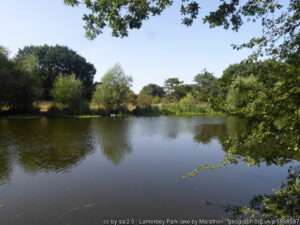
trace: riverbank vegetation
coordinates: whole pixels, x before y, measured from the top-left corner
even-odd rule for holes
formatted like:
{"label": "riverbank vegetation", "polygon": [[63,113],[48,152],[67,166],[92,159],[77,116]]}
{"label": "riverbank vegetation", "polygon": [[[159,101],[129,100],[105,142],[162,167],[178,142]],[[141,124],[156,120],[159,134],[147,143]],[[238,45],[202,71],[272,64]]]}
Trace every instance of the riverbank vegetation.
{"label": "riverbank vegetation", "polygon": [[[299,135],[300,119],[300,83],[299,54],[290,55],[287,59],[279,61],[272,59],[260,61],[246,61],[232,65],[225,69],[221,77],[217,78],[211,73],[205,70],[196,75],[192,84],[187,84],[173,76],[166,80],[163,86],[155,84],[148,84],[137,94],[131,90],[132,78],[126,74],[120,65],[116,65],[104,74],[100,82],[94,84],[91,80],[96,72],[93,65],[89,63],[82,57],[66,47],[58,46],[43,46],[35,47],[31,46],[23,49],[13,58],[8,58],[8,51],[2,47],[0,57],[0,100],[1,114],[7,115],[14,114],[42,114],[50,116],[73,115],[101,115],[122,114],[145,115],[185,115],[218,114],[222,113],[244,117],[257,122],[253,134],[243,139],[244,144],[248,142],[262,140],[273,135],[275,130],[282,138],[282,143],[298,150],[300,141]],[[78,60],[70,60],[70,55]],[[42,103],[46,101],[48,108]]]}
{"label": "riverbank vegetation", "polygon": [[217,78],[211,73],[205,70],[196,75],[192,84],[186,84],[173,75],[165,81],[163,87],[156,84],[148,84],[137,94],[131,90],[132,78],[126,74],[120,65],[116,65],[104,74],[100,82],[93,83],[93,78],[96,71],[93,65],[89,63],[75,52],[63,46],[30,46],[20,50],[14,58],[8,58],[8,50],[2,47],[0,52],[0,105],[2,114],[22,114],[27,113],[51,115],[60,114],[98,114],[103,115],[116,114],[153,115],[162,114],[185,115],[213,114],[224,113],[248,117],[269,119],[275,122],[276,126],[281,127],[285,122],[296,123],[299,116],[299,68],[297,64],[299,56],[293,55],[284,61],[269,60],[259,61],[246,61],[232,65],[225,69],[221,77]]}
{"label": "riverbank vegetation", "polygon": [[31,46],[20,50],[14,58],[9,58],[7,50],[2,47],[0,52],[0,106],[2,115],[18,115],[31,114],[51,116],[81,115],[116,115],[120,114],[145,115],[175,115],[228,114],[246,118],[251,121],[251,133],[239,140],[230,140],[233,146],[251,146],[251,142],[262,142],[272,139],[280,140],[279,144],[297,152],[300,148],[300,81],[299,54],[292,54],[284,60],[267,59],[259,61],[248,60],[227,67],[220,78],[216,78],[213,74],[205,70],[196,75],[192,84],[186,84],[175,76],[171,76],[165,81],[163,87],[156,84],[149,84],[143,87],[139,93],[135,93],[131,90],[132,78],[126,74],[121,65],[116,65],[106,72],[100,82],[93,83],[92,79],[96,71],[93,66],[75,52],[66,47],[58,46]]}
{"label": "riverbank vegetation", "polygon": [[25,47],[18,52],[14,58],[9,58],[7,49],[1,47],[1,66],[0,77],[1,81],[0,100],[1,114],[7,115],[14,114],[74,115],[93,114],[107,115],[114,114],[152,115],[165,114],[188,115],[207,114],[216,113],[212,107],[210,98],[217,80],[211,73],[205,71],[195,76],[195,84],[185,84],[176,77],[171,77],[165,81],[164,86],[160,86],[156,84],[150,84],[143,87],[140,93],[135,93],[131,90],[132,78],[126,74],[120,65],[113,66],[110,70],[105,73],[100,82],[93,82],[93,78],[96,71],[93,65],[89,63],[75,52],[64,46],[45,46],[31,46]]}

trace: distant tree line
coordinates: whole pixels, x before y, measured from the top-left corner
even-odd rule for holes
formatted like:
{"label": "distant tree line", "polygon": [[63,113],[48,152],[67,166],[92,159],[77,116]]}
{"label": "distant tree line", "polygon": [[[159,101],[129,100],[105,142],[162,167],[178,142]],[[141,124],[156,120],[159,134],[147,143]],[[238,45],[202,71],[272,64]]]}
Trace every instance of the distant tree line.
{"label": "distant tree line", "polygon": [[[90,102],[107,113],[126,111],[129,105],[141,111],[151,111],[154,105],[158,106],[160,104],[166,105],[170,104],[170,109],[173,103],[177,103],[184,98],[183,105],[188,106],[189,102],[194,105],[195,101],[203,102],[207,102],[210,97],[210,93],[213,87],[213,83],[217,80],[211,73],[204,71],[196,76],[194,84],[185,84],[176,77],[172,77],[166,80],[164,86],[160,86],[156,84],[151,84],[144,86],[137,96],[131,89],[132,78],[126,75],[120,65],[116,65],[104,74],[100,82],[94,82],[94,76],[96,72],[95,67],[84,58],[72,50],[64,46],[52,46],[45,45],[41,46],[27,46],[19,50],[14,58],[9,58],[7,49],[1,47],[0,52],[0,81],[0,105],[2,110],[6,108],[9,113],[24,113],[33,111],[35,101],[55,101],[57,110],[65,110],[65,113],[83,113],[88,111]],[[188,111],[191,109],[183,109],[180,111]],[[164,107],[166,112],[168,107]]]}

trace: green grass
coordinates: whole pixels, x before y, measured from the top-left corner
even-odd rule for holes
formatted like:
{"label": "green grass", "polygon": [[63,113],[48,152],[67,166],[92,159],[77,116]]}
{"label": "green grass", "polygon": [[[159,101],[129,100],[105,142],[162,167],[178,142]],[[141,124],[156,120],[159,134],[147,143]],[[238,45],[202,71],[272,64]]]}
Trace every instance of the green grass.
{"label": "green grass", "polygon": [[82,119],[97,118],[103,117],[100,115],[66,115],[68,116],[63,116],[66,117],[77,118]]}

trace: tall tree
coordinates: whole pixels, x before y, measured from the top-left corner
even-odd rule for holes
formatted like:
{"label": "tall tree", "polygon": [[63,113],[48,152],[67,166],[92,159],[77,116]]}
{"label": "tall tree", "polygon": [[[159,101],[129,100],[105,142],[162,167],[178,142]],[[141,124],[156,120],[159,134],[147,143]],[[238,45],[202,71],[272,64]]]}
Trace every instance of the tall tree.
{"label": "tall tree", "polygon": [[74,74],[76,78],[82,81],[83,85],[83,93],[86,97],[90,97],[93,87],[93,79],[96,72],[95,68],[92,64],[87,62],[86,59],[79,55],[74,51],[67,47],[58,45],[54,46],[42,45],[44,46],[27,46],[20,50],[19,51],[16,57],[16,62],[21,60],[29,55],[33,55],[37,58],[38,62],[39,73],[43,84],[43,98],[47,99],[51,98],[51,91],[54,82],[57,77],[61,74]]}
{"label": "tall tree", "polygon": [[176,88],[183,84],[183,81],[181,81],[177,78],[175,77],[171,77],[173,78],[167,78],[169,79],[165,80],[164,85],[165,90],[167,94],[171,94],[174,93]]}
{"label": "tall tree", "polygon": [[212,84],[216,79],[213,74],[207,71],[208,70],[202,70],[204,71],[200,73],[195,76],[194,81],[196,82],[197,86],[201,87],[199,88],[209,89],[212,85]]}
{"label": "tall tree", "polygon": [[67,76],[60,75],[55,81],[53,86],[52,95],[54,99],[56,102],[61,103],[66,107],[73,109],[73,110],[77,108],[80,103],[82,95],[82,82],[79,80],[75,78],[75,75],[71,75]]}
{"label": "tall tree", "polygon": [[169,79],[165,80],[164,86],[167,96],[170,100],[175,101],[180,99],[186,95],[187,91],[186,85],[183,85],[183,81],[181,81],[177,78],[175,77],[171,77],[173,78],[167,78]]}
{"label": "tall tree", "polygon": [[197,99],[207,101],[210,97],[212,90],[216,81],[216,79],[213,74],[207,71],[208,70],[203,70],[201,73],[195,76],[194,80],[196,84],[194,90],[197,97]]}
{"label": "tall tree", "polygon": [[96,90],[93,97],[93,101],[99,105],[102,105],[108,112],[117,111],[124,107],[127,102],[128,98],[130,94],[130,90],[132,78],[126,75],[121,66],[117,64],[105,73],[101,80],[101,84],[97,85]]}

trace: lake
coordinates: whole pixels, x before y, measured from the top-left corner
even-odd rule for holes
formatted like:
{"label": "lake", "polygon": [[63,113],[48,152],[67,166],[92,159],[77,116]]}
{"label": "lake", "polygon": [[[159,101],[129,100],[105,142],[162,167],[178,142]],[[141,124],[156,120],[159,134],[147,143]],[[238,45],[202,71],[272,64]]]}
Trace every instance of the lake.
{"label": "lake", "polygon": [[[257,195],[271,194],[274,189],[279,189],[288,175],[288,169],[296,165],[300,157],[295,155],[279,153],[264,145],[252,146],[235,150],[228,146],[227,138],[238,137],[247,130],[247,122],[233,118],[213,117],[131,117],[127,118],[102,118],[80,119],[71,118],[57,119],[38,118],[26,119],[0,119],[0,225],[96,225],[104,223],[109,219],[134,219],[141,222],[147,219],[175,219],[192,218],[215,219],[226,218],[228,206],[245,206]],[[229,163],[219,163],[229,157]]]}

